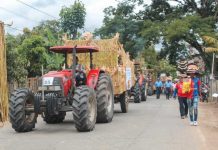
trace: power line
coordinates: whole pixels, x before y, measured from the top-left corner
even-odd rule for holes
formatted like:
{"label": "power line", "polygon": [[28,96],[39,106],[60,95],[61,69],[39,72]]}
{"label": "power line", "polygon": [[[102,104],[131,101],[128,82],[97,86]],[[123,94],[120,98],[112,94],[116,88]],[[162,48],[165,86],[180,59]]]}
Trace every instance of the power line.
{"label": "power line", "polygon": [[46,12],[43,11],[28,4],[20,0],[15,0],[18,2],[31,8],[43,14],[53,18],[56,19],[57,19],[57,18],[51,15]]}
{"label": "power line", "polygon": [[14,30],[16,30],[22,32],[23,32],[23,30],[13,27],[7,25],[4,27],[10,28]]}
{"label": "power line", "polygon": [[23,18],[27,19],[31,21],[33,21],[37,23],[40,23],[36,21],[24,16],[14,12],[6,8],[0,6],[1,10],[3,10],[10,13]]}

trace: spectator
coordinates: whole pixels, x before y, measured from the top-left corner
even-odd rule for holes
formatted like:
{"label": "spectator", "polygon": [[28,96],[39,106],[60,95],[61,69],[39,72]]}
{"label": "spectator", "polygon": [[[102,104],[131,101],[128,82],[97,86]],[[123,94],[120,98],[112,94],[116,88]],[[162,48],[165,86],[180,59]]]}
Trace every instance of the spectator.
{"label": "spectator", "polygon": [[168,78],[166,82],[164,88],[165,86],[165,89],[166,99],[169,100],[171,94],[172,84],[171,80]]}
{"label": "spectator", "polygon": [[159,77],[155,83],[156,93],[156,98],[159,99],[160,97],[160,96],[162,89],[163,86],[162,81],[161,82]]}

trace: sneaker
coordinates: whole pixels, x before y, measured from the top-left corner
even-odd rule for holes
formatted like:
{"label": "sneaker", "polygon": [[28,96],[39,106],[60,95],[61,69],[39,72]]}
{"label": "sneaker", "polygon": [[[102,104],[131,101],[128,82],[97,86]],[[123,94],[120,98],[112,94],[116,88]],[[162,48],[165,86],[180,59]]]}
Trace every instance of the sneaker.
{"label": "sneaker", "polygon": [[181,119],[185,119],[185,116],[181,116]]}
{"label": "sneaker", "polygon": [[194,124],[193,120],[192,122],[191,120],[190,125],[193,126]]}
{"label": "sneaker", "polygon": [[197,121],[194,121],[194,126],[197,126],[198,125]]}

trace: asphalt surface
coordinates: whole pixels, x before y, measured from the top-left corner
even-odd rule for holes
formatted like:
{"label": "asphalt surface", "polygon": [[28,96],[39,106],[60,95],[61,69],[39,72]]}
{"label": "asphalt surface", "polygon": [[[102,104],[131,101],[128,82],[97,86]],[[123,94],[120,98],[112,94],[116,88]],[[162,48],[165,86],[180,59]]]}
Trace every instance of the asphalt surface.
{"label": "asphalt surface", "polygon": [[51,125],[45,124],[39,116],[38,121],[35,128],[32,132],[24,133],[17,133],[12,129],[10,123],[3,128],[0,128],[0,150],[74,150],[202,150],[207,150],[207,147],[204,136],[198,126],[190,126],[188,119],[180,119],[177,100],[166,100],[163,95],[160,100],[157,100],[153,97],[148,97],[148,100],[139,104],[130,103],[129,108],[129,112],[125,114],[120,113],[120,108],[118,104],[115,104],[115,114],[112,122],[107,124],[96,124],[94,131],[83,133],[77,132],[74,126],[71,113],[68,114],[64,122],[60,124]]}

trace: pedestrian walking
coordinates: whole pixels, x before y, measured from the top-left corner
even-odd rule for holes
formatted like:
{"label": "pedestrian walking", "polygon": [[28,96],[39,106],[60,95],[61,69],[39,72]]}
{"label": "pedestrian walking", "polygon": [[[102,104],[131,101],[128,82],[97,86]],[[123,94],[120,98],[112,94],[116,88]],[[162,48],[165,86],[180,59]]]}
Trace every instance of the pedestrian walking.
{"label": "pedestrian walking", "polygon": [[175,98],[177,94],[178,96],[179,106],[181,119],[182,119],[186,118],[188,114],[188,110],[187,97],[187,93],[184,93],[183,86],[183,81],[185,77],[186,79],[186,75],[185,74],[181,74],[183,75],[180,75],[180,79],[178,83],[176,85],[176,89],[174,93],[174,98]]}
{"label": "pedestrian walking", "polygon": [[156,93],[156,98],[159,99],[160,97],[161,92],[163,87],[162,80],[161,82],[159,77],[155,83]]}
{"label": "pedestrian walking", "polygon": [[198,118],[198,104],[200,96],[200,91],[201,83],[199,78],[198,78],[196,73],[192,73],[190,74],[191,78],[191,89],[193,90],[191,90],[188,102],[189,109],[190,121],[190,125],[192,125],[197,126],[198,124],[197,120]]}
{"label": "pedestrian walking", "polygon": [[[178,79],[174,79],[174,82],[172,84],[172,96],[174,96],[174,93],[176,89],[176,84],[178,83]],[[176,98],[175,97],[175,99],[176,99]]]}
{"label": "pedestrian walking", "polygon": [[168,78],[164,86],[165,88],[166,99],[169,100],[170,98],[172,87],[172,83],[170,79]]}

